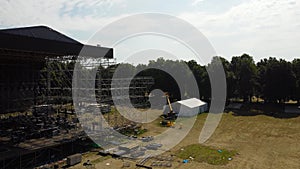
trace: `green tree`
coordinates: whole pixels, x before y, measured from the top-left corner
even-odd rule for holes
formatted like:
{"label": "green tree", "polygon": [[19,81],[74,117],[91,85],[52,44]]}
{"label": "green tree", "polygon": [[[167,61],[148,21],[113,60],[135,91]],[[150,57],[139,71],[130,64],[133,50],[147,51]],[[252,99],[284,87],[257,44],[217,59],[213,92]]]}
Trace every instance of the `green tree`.
{"label": "green tree", "polygon": [[202,66],[195,61],[196,60],[192,60],[185,63],[189,66],[189,67],[193,74],[197,82],[197,83],[199,90],[200,93],[199,94],[202,99],[207,100],[210,98],[210,84],[208,74],[207,74],[205,66]]}
{"label": "green tree", "polygon": [[237,94],[237,90],[236,77],[234,73],[231,69],[231,65],[229,61],[228,61],[224,58],[223,57],[219,57],[219,58],[221,61],[222,62],[226,77],[227,89],[227,99],[233,98],[238,96]]}
{"label": "green tree", "polygon": [[261,60],[258,64],[260,74],[259,79],[260,77],[260,84],[262,87],[262,93],[265,101],[268,102],[283,102],[292,98],[293,94],[293,91],[295,91],[296,85],[296,78],[294,73],[292,69],[292,65],[291,63],[281,59],[279,61],[275,58],[271,58],[267,59]]}
{"label": "green tree", "polygon": [[[232,80],[235,80],[237,86],[232,88],[232,92],[241,98],[243,98],[244,102],[249,101],[251,101],[251,97],[255,94],[257,83],[257,72],[258,74],[257,68],[252,57],[247,54],[243,54],[242,56],[237,56],[232,58],[230,67],[230,71],[233,73],[229,76],[232,76]],[[235,88],[235,92],[234,89],[234,88]]]}
{"label": "green tree", "polygon": [[293,97],[294,99],[298,101],[299,104],[300,100],[300,59],[294,59],[292,63],[292,68],[295,75],[296,81],[296,86],[295,91]]}

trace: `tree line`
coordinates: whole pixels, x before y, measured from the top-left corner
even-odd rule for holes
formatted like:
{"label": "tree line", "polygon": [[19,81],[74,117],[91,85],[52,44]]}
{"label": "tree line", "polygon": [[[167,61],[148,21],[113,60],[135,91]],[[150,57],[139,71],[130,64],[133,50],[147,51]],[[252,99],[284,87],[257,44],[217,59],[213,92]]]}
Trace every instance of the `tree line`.
{"label": "tree line", "polygon": [[[262,100],[267,103],[282,103],[289,100],[300,101],[300,59],[295,59],[291,62],[273,57],[263,59],[256,63],[253,59],[253,57],[247,54],[244,54],[240,56],[235,56],[229,61],[222,57],[216,56],[212,60],[208,65],[199,65],[195,60],[185,61],[181,61],[165,60],[162,58],[150,61],[147,65],[142,64],[135,66],[128,64],[119,64],[119,70],[126,74],[126,72],[130,74],[139,73],[135,76],[150,76],[154,78],[155,83],[150,89],[160,89],[166,92],[170,93],[171,97],[176,100],[193,96],[193,91],[186,90],[185,95],[181,97],[178,85],[172,76],[160,68],[168,69],[182,73],[187,83],[192,76],[196,79],[200,93],[201,99],[209,101],[211,97],[211,89],[209,75],[207,71],[207,67],[211,66],[219,60],[222,62],[227,82],[227,101],[236,99],[246,102],[251,102],[253,96]],[[157,67],[154,70],[153,67]]]}
{"label": "tree line", "polygon": [[266,58],[261,60],[257,63],[254,62],[253,58],[247,54],[243,54],[242,56],[238,56],[232,57],[230,62],[223,58],[221,58],[224,68],[226,74],[227,84],[227,99],[236,98],[242,98],[244,102],[251,102],[251,97],[255,96],[264,100],[264,102],[281,103],[291,100],[300,102],[300,59],[295,59],[291,62],[282,59],[278,59],[274,57]]}
{"label": "tree line", "polygon": [[[157,60],[152,60],[147,64],[134,65],[125,63],[103,67],[99,66],[100,73],[102,78],[111,78],[118,70],[124,79],[133,75],[138,76],[151,76],[154,80],[154,85],[151,86],[150,91],[154,89],[160,89],[165,92],[168,92],[173,101],[193,97],[195,93],[189,89],[188,83],[193,78],[195,79],[198,86],[200,98],[207,101],[211,100],[211,87],[209,75],[207,69],[220,61],[223,66],[227,83],[227,101],[234,100],[240,100],[246,102],[251,102],[253,96],[262,100],[268,103],[281,103],[290,100],[292,100],[300,102],[300,59],[295,59],[291,62],[273,57],[263,59],[256,63],[253,59],[253,57],[247,54],[242,54],[244,55],[232,57],[230,61],[220,56],[213,57],[211,61],[208,65],[201,65],[193,60],[188,61],[176,60],[166,60],[162,58],[158,58]],[[71,83],[66,83],[63,81],[70,81],[74,67],[74,62],[57,63],[53,66],[58,66],[61,72],[54,71],[50,73],[53,77],[51,86],[63,88],[66,87],[71,87]],[[179,85],[176,81],[176,78],[183,79],[187,85],[183,85],[184,91],[180,93]],[[173,75],[167,73],[172,71]]]}

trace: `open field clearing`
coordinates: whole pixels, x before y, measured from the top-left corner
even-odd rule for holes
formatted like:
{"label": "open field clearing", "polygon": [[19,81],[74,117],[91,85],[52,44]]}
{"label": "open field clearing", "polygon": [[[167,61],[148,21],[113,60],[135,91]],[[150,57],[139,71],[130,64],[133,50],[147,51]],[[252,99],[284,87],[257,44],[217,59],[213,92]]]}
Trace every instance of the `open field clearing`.
{"label": "open field clearing", "polygon": [[[187,163],[182,163],[182,159],[176,156],[177,152],[187,146],[198,143],[199,135],[207,114],[203,114],[199,115],[194,126],[185,139],[172,149],[163,154],[164,156],[175,155],[172,163],[172,167],[164,167],[167,168],[187,168],[230,169],[234,168],[249,169],[275,169],[298,168],[300,167],[299,158],[300,160],[300,131],[300,117],[288,118],[281,119],[263,115],[249,116],[237,116],[230,112],[228,113],[224,113],[223,117],[217,129],[213,135],[203,146],[210,147],[217,150],[227,150],[237,152],[237,155],[233,156],[231,161],[224,165],[213,165],[206,162],[198,162],[195,160],[191,160]],[[97,161],[97,158],[103,158],[100,156],[93,153],[91,160],[95,161],[94,167],[99,168],[121,168],[124,163],[120,160],[111,158]],[[144,126],[149,131],[143,134],[145,136],[152,135],[156,135],[164,131],[166,129],[158,125],[158,120]],[[127,161],[131,166],[126,168],[136,168],[135,163],[131,161]],[[82,168],[82,164],[79,164],[70,168]],[[144,164],[150,166],[151,162]],[[175,129],[178,129],[178,124],[176,124]],[[165,168],[163,167],[152,167],[155,168]],[[84,157],[83,162],[87,161]],[[109,166],[105,165],[109,162]]]}

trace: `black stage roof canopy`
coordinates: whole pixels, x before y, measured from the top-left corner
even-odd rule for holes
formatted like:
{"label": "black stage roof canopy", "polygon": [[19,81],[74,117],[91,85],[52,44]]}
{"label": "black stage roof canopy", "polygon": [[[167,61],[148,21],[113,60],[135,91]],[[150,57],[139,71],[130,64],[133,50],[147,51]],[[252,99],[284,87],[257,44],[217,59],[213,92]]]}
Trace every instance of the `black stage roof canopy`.
{"label": "black stage roof canopy", "polygon": [[[50,57],[72,55],[77,56],[79,55],[89,57],[94,57],[113,58],[113,49],[109,48],[87,45],[81,43],[46,26],[34,26],[32,27],[26,27],[20,28],[6,29],[0,30],[0,49],[9,50],[38,53],[42,54],[44,55],[36,55],[37,57],[45,55]],[[83,53],[81,50],[84,48]],[[41,59],[40,57],[36,59]]]}

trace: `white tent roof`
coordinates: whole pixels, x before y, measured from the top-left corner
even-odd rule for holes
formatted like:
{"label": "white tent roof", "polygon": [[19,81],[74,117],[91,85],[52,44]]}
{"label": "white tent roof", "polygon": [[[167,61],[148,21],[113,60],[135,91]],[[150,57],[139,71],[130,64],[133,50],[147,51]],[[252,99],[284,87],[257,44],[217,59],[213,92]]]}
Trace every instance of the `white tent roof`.
{"label": "white tent roof", "polygon": [[193,108],[202,106],[207,104],[207,103],[200,100],[196,98],[191,98],[189,99],[178,101],[177,102],[190,108]]}

